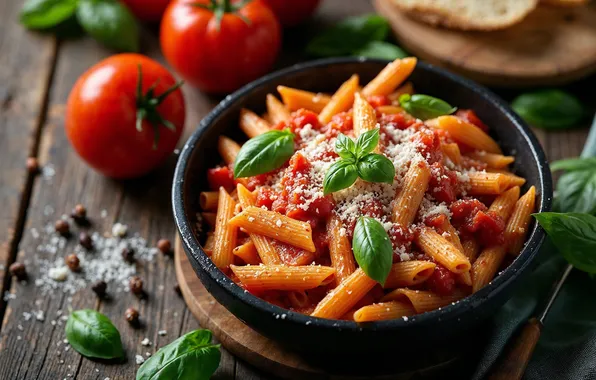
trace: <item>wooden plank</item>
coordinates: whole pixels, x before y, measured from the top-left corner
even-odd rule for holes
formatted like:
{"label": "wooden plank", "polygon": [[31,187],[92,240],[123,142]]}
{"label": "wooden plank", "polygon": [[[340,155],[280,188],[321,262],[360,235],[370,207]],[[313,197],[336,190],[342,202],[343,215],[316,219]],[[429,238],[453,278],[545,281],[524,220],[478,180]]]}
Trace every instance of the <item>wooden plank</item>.
{"label": "wooden plank", "polygon": [[[105,210],[111,218],[117,214],[121,197],[121,190],[119,185],[90,170],[77,156],[68,143],[63,129],[65,104],[71,88],[79,75],[91,65],[111,53],[100,48],[95,41],[88,39],[64,42],[61,47],[55,77],[55,83],[50,94],[49,114],[42,136],[39,156],[42,164],[55,170],[53,176],[41,177],[36,180],[28,213],[26,227],[20,246],[20,260],[26,263],[31,278],[27,284],[14,283],[11,291],[16,295],[16,299],[10,301],[4,321],[2,341],[11,349],[0,357],[0,378],[15,379],[23,378],[54,379],[74,376],[82,359],[80,355],[63,344],[64,334],[64,323],[57,314],[67,315],[69,309],[96,308],[97,299],[90,289],[83,289],[72,296],[57,291],[47,296],[40,295],[34,283],[48,274],[40,272],[44,260],[56,260],[72,252],[77,243],[78,232],[67,241],[65,247],[54,252],[39,252],[38,245],[51,244],[52,237],[42,232],[46,225],[52,226],[55,220],[63,214],[68,214],[76,203],[84,203],[93,222],[93,230],[102,232],[110,228],[112,221],[109,217],[101,218],[101,210]],[[24,314],[32,311],[42,311],[45,317],[43,321],[24,321]],[[20,325],[25,330],[20,333]]]}
{"label": "wooden plank", "polygon": [[[2,294],[10,287],[9,278],[6,274],[9,265],[13,262],[17,252],[16,248],[21,237],[22,226],[33,180],[33,176],[27,173],[25,167],[27,157],[37,155],[39,133],[43,120],[48,89],[50,84],[54,62],[56,44],[54,40],[25,30],[17,21],[22,2],[9,1],[0,3],[0,80],[0,151],[2,155],[0,162],[0,203],[2,207],[2,215],[0,219],[0,290]],[[4,301],[0,297],[0,319],[3,315],[5,307]]]}

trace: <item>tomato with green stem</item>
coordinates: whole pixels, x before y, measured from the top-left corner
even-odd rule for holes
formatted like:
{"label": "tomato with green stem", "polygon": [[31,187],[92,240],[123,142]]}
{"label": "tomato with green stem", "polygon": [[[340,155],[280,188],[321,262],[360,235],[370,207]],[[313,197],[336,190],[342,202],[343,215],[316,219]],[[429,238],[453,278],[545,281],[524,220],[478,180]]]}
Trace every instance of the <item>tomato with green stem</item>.
{"label": "tomato with green stem", "polygon": [[142,176],[150,171],[166,159],[173,151],[182,133],[185,119],[185,105],[179,82],[159,63],[147,57],[137,54],[120,54],[108,58],[93,66],[78,79],[70,93],[67,104],[65,129],[68,139],[81,158],[92,167],[107,176],[115,178],[130,178]]}
{"label": "tomato with green stem", "polygon": [[260,1],[202,0],[173,0],[167,9],[162,20],[160,37],[162,52],[169,63],[186,81],[204,91],[214,93],[228,93],[267,73],[273,64],[279,52],[281,44],[281,33],[279,23],[270,9]]}

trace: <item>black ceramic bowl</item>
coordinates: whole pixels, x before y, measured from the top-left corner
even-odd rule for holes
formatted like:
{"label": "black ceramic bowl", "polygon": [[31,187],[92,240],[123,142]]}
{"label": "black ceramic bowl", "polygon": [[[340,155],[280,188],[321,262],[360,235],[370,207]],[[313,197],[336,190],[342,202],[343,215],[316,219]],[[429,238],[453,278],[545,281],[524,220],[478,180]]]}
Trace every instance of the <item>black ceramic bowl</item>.
{"label": "black ceramic bowl", "polygon": [[[393,350],[404,348],[411,350],[457,336],[469,330],[488,317],[507,300],[522,278],[530,269],[546,234],[534,222],[531,226],[527,244],[517,259],[485,288],[453,305],[412,317],[405,321],[401,319],[363,324],[347,321],[320,319],[286,310],[264,301],[243,290],[216,268],[198,244],[202,239],[195,230],[195,214],[198,210],[199,191],[206,189],[206,170],[220,162],[216,147],[218,136],[225,134],[241,141],[245,139],[238,128],[239,110],[244,107],[260,113],[264,110],[266,93],[276,93],[276,85],[284,85],[312,91],[333,93],[352,73],[357,73],[362,83],[367,83],[386,65],[388,61],[351,58],[338,58],[314,61],[296,65],[268,75],[245,86],[225,99],[208,115],[204,118],[181,152],[174,177],[173,190],[173,210],[178,229],[188,257],[196,273],[209,292],[230,311],[249,326],[272,339],[302,350],[334,353],[347,352],[355,353],[376,350]],[[505,152],[516,156],[514,171],[528,180],[525,187],[536,185],[538,212],[550,210],[552,194],[552,182],[546,158],[537,140],[528,127],[510,108],[507,104],[487,89],[463,78],[428,64],[419,63],[410,78],[417,92],[439,97],[458,107],[473,109],[491,128],[491,133]]]}

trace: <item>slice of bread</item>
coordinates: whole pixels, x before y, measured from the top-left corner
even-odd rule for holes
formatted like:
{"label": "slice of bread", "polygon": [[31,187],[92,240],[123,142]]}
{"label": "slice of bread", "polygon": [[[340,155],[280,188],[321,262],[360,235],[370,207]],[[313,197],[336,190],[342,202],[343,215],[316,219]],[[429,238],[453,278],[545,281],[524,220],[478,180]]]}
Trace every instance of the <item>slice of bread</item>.
{"label": "slice of bread", "polygon": [[544,4],[557,6],[570,7],[584,5],[590,0],[541,0],[541,3]]}
{"label": "slice of bread", "polygon": [[538,0],[392,0],[398,9],[422,21],[430,24],[454,29],[488,31],[506,28],[519,22],[537,6]]}

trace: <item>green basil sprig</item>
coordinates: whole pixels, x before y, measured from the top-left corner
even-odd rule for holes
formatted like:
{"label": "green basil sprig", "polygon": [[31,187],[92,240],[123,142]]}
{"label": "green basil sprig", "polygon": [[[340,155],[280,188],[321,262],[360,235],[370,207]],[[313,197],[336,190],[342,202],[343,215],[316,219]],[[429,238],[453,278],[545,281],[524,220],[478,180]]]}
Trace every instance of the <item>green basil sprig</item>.
{"label": "green basil sprig", "polygon": [[355,227],[352,246],[355,258],[359,265],[367,275],[367,276],[383,285],[385,282],[392,266],[393,252],[392,245],[389,237],[382,224],[373,218],[363,216],[358,219]]}
{"label": "green basil sprig", "polygon": [[592,274],[596,274],[596,216],[579,213],[562,213],[544,212],[546,213],[533,214],[543,228],[545,229],[551,240],[566,260],[576,268]]}
{"label": "green basil sprig", "polygon": [[336,24],[311,40],[306,48],[306,52],[311,55],[319,57],[354,56],[361,56],[373,58],[390,59],[402,58],[408,55],[400,48],[388,42],[385,42],[388,37],[390,28],[389,23],[383,17],[376,15],[365,15],[361,16],[348,18]]}
{"label": "green basil sprig", "polygon": [[523,94],[514,99],[512,103],[512,108],[525,120],[532,125],[540,128],[549,129],[563,129],[575,126],[585,115],[584,107],[578,99],[569,93],[556,89],[547,89]]}
{"label": "green basil sprig", "polygon": [[124,357],[124,353],[119,332],[112,323],[109,318],[102,314],[90,309],[85,309],[72,312],[67,321],[65,329],[66,337],[69,343],[76,351],[85,356],[94,358],[109,359],[120,358]]}
{"label": "green basil sprig", "polygon": [[136,376],[136,380],[168,380],[172,379],[185,380],[208,380],[218,367],[221,358],[220,345],[211,343],[212,335],[211,331],[203,329],[199,329],[188,333],[177,339],[171,343],[163,347],[156,353],[144,362],[138,370]]}
{"label": "green basil sprig", "polygon": [[559,179],[556,190],[555,207],[555,211],[560,211],[593,214],[596,214],[596,157],[569,159],[555,162],[551,166],[552,171],[561,170],[567,170]]}
{"label": "green basil sprig", "polygon": [[369,182],[386,183],[392,184],[395,174],[395,168],[392,162],[386,157],[372,152],[378,144],[379,138],[379,129],[375,128],[360,135],[355,143],[348,137],[342,134],[338,135],[335,146],[335,151],[341,158],[331,165],[325,176],[323,184],[323,191],[325,195],[334,192],[350,187],[356,181],[358,177]]}
{"label": "green basil sprig", "polygon": [[243,145],[236,158],[234,165],[234,178],[248,177],[266,173],[281,167],[294,153],[294,136],[289,129],[281,131],[275,130],[264,133],[249,140]]}
{"label": "green basil sprig", "polygon": [[77,7],[77,0],[27,0],[23,5],[20,14],[20,22],[29,29],[46,29],[51,28],[65,21],[74,15]]}
{"label": "green basil sprig", "polygon": [[121,51],[128,51],[137,52],[139,49],[139,32],[136,20],[127,7],[119,1],[115,0],[81,0],[77,9],[77,19],[85,31],[94,38],[108,47]]}
{"label": "green basil sprig", "polygon": [[437,117],[451,114],[457,110],[457,108],[452,106],[448,103],[438,98],[426,95],[418,94],[410,95],[408,94],[404,94],[399,97],[400,106],[405,109],[408,113],[417,118],[423,120],[431,119]]}
{"label": "green basil sprig", "polygon": [[139,33],[136,20],[127,7],[117,0],[27,0],[21,9],[20,20],[23,25],[30,29],[51,29],[56,34],[69,34],[80,29],[77,23],[91,36],[108,47],[121,51],[131,51],[135,52],[139,50]]}

